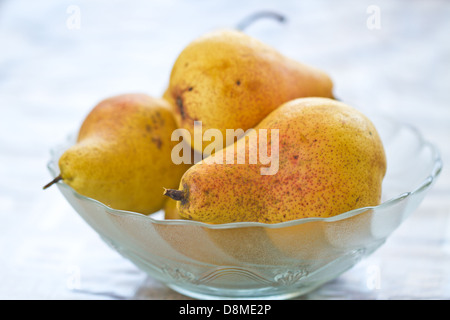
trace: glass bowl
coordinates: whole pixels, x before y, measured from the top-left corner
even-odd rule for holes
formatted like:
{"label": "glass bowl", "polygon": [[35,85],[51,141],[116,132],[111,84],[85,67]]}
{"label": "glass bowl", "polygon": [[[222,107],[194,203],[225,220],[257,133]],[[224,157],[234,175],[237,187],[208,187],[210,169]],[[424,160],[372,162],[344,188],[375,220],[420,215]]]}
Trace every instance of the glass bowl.
{"label": "glass bowl", "polygon": [[[353,210],[330,218],[307,218],[275,224],[268,224],[247,222],[212,225],[194,221],[176,220],[164,220],[162,211],[149,216],[136,213],[112,209],[95,200],[82,196],[61,181],[56,184],[62,194],[78,213],[100,236],[105,242],[148,274],[181,294],[200,299],[288,299],[307,293],[335,278],[380,247],[392,233],[419,205],[437,178],[442,168],[440,154],[434,145],[424,140],[421,134],[413,127],[385,117],[371,118],[378,130],[385,146],[388,168],[383,184],[382,205]],[[66,142],[52,150],[51,157],[48,167],[53,177],[59,175],[58,162],[59,156],[74,140],[69,138]]]}

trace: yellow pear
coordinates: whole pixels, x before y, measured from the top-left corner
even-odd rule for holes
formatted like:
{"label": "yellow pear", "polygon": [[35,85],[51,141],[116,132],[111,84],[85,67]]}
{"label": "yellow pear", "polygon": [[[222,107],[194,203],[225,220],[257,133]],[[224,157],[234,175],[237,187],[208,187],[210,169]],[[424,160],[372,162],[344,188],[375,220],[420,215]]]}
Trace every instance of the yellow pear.
{"label": "yellow pear", "polygon": [[176,165],[171,161],[171,151],[176,142],[171,142],[171,134],[177,128],[169,106],[165,100],[148,96],[144,94],[123,94],[106,99],[102,101],[92,109],[83,122],[79,131],[76,143],[63,153],[59,160],[60,176],[44,188],[61,179],[80,194],[97,200],[112,208],[148,214],[161,210],[166,199],[163,195],[163,187],[173,186],[177,187],[183,173],[187,170],[188,166],[184,164]]}
{"label": "yellow pear", "polygon": [[[329,76],[321,70],[294,60],[283,55],[275,49],[240,31],[221,29],[203,35],[193,41],[184,48],[174,63],[170,76],[169,84],[163,97],[171,103],[178,126],[187,130],[191,135],[185,138],[190,142],[195,150],[202,152],[207,144],[193,144],[194,139],[201,140],[205,131],[209,129],[219,129],[225,138],[226,134],[234,143],[234,131],[227,134],[226,129],[245,130],[253,127],[278,106],[287,101],[301,97],[333,97],[333,84]],[[194,133],[194,121],[201,122],[202,130]],[[224,145],[228,144],[224,138]]]}
{"label": "yellow pear", "polygon": [[163,208],[164,210],[164,219],[172,220],[175,219],[182,219],[180,215],[179,214],[177,207],[177,201],[173,200],[174,199],[167,198]]}
{"label": "yellow pear", "polygon": [[178,190],[166,190],[165,194],[178,201],[177,207],[182,218],[216,224],[232,222],[249,221],[268,223],[275,223],[309,217],[330,217],[361,207],[378,205],[381,199],[382,183],[386,170],[386,158],[383,145],[375,127],[369,118],[356,109],[336,100],[325,98],[300,98],[285,103],[271,113],[249,133],[235,143],[192,166],[183,176]]}

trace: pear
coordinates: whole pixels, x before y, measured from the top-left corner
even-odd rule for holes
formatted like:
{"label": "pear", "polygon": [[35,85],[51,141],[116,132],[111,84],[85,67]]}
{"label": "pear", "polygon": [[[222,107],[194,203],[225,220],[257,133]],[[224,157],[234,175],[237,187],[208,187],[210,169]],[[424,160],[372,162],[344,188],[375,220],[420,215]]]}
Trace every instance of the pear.
{"label": "pear", "polygon": [[[228,136],[229,140],[223,138],[223,146],[234,142],[234,136],[241,137],[241,133],[234,134],[234,130],[242,129],[244,131],[255,126],[272,111],[283,103],[299,97],[333,97],[333,84],[329,76],[321,70],[286,57],[272,47],[240,31],[224,29],[219,29],[203,35],[192,41],[181,51],[172,68],[168,85],[163,96],[172,105],[178,126],[187,130],[190,135],[185,137],[196,151],[203,152],[207,144],[200,146],[193,143],[194,139],[202,139],[204,132],[209,129],[219,129],[224,137]],[[194,121],[201,122],[202,132],[194,132]],[[232,129],[227,134],[226,129]]]}
{"label": "pear", "polygon": [[59,159],[60,176],[43,188],[61,180],[82,195],[95,199],[112,208],[136,212],[144,214],[150,214],[162,209],[164,203],[167,198],[162,195],[163,187],[173,186],[177,187],[182,175],[190,165],[182,164],[176,165],[171,160],[171,151],[175,143],[171,141],[171,134],[177,127],[169,106],[165,100],[138,93],[120,95],[108,98],[102,101],[91,110],[80,127],[76,143],[65,151]]}
{"label": "pear", "polygon": [[[358,208],[378,205],[381,199],[382,183],[386,170],[386,157],[383,144],[374,125],[369,118],[355,108],[329,98],[298,98],[283,104],[271,113],[250,132],[235,143],[197,163],[187,170],[181,179],[179,188],[166,190],[165,194],[178,202],[177,207],[182,218],[216,224],[247,221],[269,223],[276,223],[310,217],[331,217]],[[257,148],[259,159],[253,163],[249,160]],[[270,166],[266,160],[264,149],[270,154]],[[258,144],[250,143],[257,138]],[[246,156],[242,163],[242,154]]]}
{"label": "pear", "polygon": [[177,201],[174,200],[168,197],[163,207],[164,213],[164,219],[170,220],[177,219],[182,219],[180,215],[179,214],[177,207]]}

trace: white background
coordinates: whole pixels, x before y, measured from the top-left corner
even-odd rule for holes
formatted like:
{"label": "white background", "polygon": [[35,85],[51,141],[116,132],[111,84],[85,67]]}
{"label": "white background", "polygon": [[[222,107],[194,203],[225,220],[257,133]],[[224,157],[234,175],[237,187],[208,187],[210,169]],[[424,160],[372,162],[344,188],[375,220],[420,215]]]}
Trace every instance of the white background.
{"label": "white background", "polygon": [[[46,167],[50,149],[77,128],[88,111],[100,100],[119,93],[140,92],[160,96],[167,83],[172,63],[185,45],[202,33],[221,27],[233,27],[247,15],[262,9],[272,9],[287,16],[288,22],[284,25],[271,20],[262,20],[249,27],[246,32],[275,47],[284,54],[326,70],[335,81],[335,96],[360,109],[388,114],[414,125],[441,150],[445,167],[437,183],[419,208],[376,253],[333,281],[301,299],[450,299],[450,178],[445,165],[450,156],[449,140],[450,136],[450,2],[446,1],[216,1],[86,1],[42,1],[0,0],[0,299],[181,299],[185,298],[147,276],[104,244],[94,231],[89,228],[63,198],[57,188],[41,189],[51,179]],[[371,4],[380,11],[380,28],[370,28]]]}

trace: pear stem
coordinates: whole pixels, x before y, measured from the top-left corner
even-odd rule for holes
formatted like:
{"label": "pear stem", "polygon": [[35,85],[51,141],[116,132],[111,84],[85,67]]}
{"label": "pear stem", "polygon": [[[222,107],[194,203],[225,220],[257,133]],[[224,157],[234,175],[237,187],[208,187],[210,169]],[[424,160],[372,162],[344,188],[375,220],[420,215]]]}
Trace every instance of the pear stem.
{"label": "pear stem", "polygon": [[170,189],[164,189],[164,195],[165,195],[173,199],[174,200],[179,201],[183,201],[184,199],[185,194],[184,192],[180,190]]}
{"label": "pear stem", "polygon": [[247,17],[237,24],[236,29],[242,31],[245,29],[254,22],[259,19],[264,18],[272,18],[282,23],[286,21],[286,20],[285,16],[273,11],[261,11],[253,14]]}
{"label": "pear stem", "polygon": [[59,175],[56,177],[51,181],[43,187],[44,190],[48,188],[52,185],[56,183],[61,180],[62,180],[62,176],[60,175]]}

